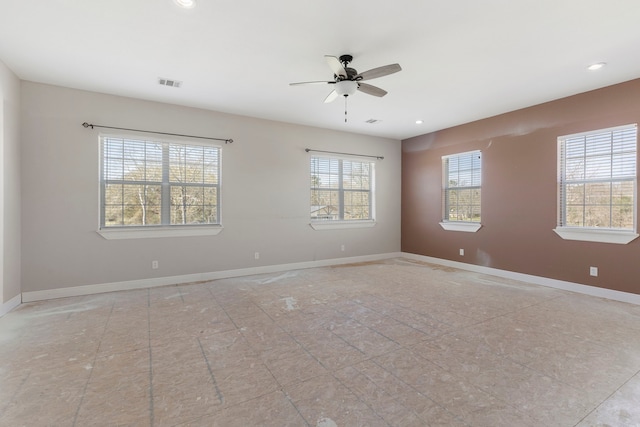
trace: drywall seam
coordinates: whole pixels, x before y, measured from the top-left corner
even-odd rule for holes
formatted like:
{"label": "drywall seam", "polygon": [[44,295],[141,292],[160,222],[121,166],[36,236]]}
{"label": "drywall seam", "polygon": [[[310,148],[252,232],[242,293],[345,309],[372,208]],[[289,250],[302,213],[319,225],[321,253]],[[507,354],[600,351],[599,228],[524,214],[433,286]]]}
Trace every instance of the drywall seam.
{"label": "drywall seam", "polygon": [[524,282],[588,295],[623,302],[640,305],[640,295],[636,294],[602,288],[571,282],[531,275],[481,266],[454,261],[415,254],[402,252],[401,256],[415,260],[427,262],[474,272],[496,276],[520,281]]}
{"label": "drywall seam", "polygon": [[259,274],[272,273],[285,271],[345,264],[383,260],[403,256],[399,251],[395,253],[389,253],[323,260],[285,264],[264,266],[222,271],[145,279],[110,283],[97,284],[38,291],[22,292],[22,302],[31,302],[66,297],[88,295],[109,292],[157,287],[162,286],[221,279]]}

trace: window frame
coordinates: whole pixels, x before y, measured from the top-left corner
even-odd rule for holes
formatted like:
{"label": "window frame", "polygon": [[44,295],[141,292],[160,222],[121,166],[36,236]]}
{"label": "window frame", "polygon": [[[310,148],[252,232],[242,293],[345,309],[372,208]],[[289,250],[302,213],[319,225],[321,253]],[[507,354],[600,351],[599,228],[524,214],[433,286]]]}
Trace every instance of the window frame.
{"label": "window frame", "polygon": [[[637,124],[628,124],[613,127],[598,129],[561,136],[557,137],[557,226],[553,231],[565,240],[572,240],[621,244],[627,244],[638,237],[637,230],[638,203],[637,198],[637,166],[638,144]],[[567,193],[566,189],[567,185],[607,184],[612,185],[617,182],[630,182],[633,186],[633,200],[631,204],[633,211],[633,224],[631,228],[604,227],[580,225],[567,225]],[[615,175],[612,169],[614,154],[613,150],[614,132],[630,130],[634,130],[635,139],[633,152],[629,153],[633,155],[633,174],[626,174]],[[567,157],[565,153],[567,139],[585,138],[584,156],[572,157],[583,160],[585,175],[582,179],[567,179]],[[587,177],[587,160],[591,157],[609,158],[609,164],[608,177],[595,179]],[[611,134],[609,155],[601,154],[587,154],[587,138],[600,136],[598,135]],[[609,194],[608,210],[612,211],[614,206],[612,193]],[[584,217],[588,206],[585,193],[582,205]],[[612,225],[612,213],[610,215],[608,224]]]}
{"label": "window frame", "polygon": [[[314,190],[338,191],[338,219],[313,219],[310,214],[310,225],[314,230],[320,230],[354,228],[365,228],[372,227],[376,224],[375,211],[375,161],[367,160],[356,157],[338,156],[330,156],[310,155],[308,158],[309,172],[309,208],[313,207],[312,202],[312,194]],[[329,188],[317,186],[313,186],[313,179],[314,175],[313,163],[314,159],[338,162],[338,186]],[[360,163],[369,165],[369,175],[368,173],[369,186],[369,190],[359,189],[353,189],[345,188],[343,179],[344,173],[344,162]],[[369,217],[365,219],[345,219],[345,194],[351,192],[368,193],[368,205]]]}
{"label": "window frame", "polygon": [[[195,143],[182,138],[178,139],[162,137],[151,137],[134,133],[121,134],[101,133],[99,138],[99,220],[97,233],[106,239],[127,239],[190,236],[217,235],[222,231],[221,193],[222,185],[222,147],[216,144],[205,143],[199,141]],[[215,197],[216,223],[201,223],[171,224],[171,189],[180,186],[178,181],[172,181],[170,170],[172,164],[169,146],[192,147],[196,148],[207,147],[215,149],[217,153],[216,175],[217,179],[215,183],[206,183],[204,179],[199,183],[184,182],[182,187],[190,187],[215,188]],[[105,198],[106,188],[109,182],[125,185],[154,185],[160,187],[160,224],[105,225],[106,217],[106,202]],[[117,179],[108,179],[105,175],[105,145],[109,139],[122,140],[123,144],[128,140],[143,144],[159,144],[162,148],[162,156],[161,160],[162,176],[161,181]],[[145,157],[144,162],[145,168],[149,161]]]}
{"label": "window frame", "polygon": [[[481,150],[474,150],[470,151],[457,153],[442,156],[442,191],[441,195],[442,219],[439,224],[444,229],[448,231],[477,232],[482,226],[482,172],[483,166]],[[453,220],[449,218],[450,193],[452,190],[480,190],[480,200],[478,205],[480,214],[480,217],[478,221]],[[475,185],[456,186],[454,187],[450,186],[450,168],[449,166],[451,159],[459,159],[467,157],[471,158],[471,183],[474,184],[474,179],[473,156],[478,156],[479,162],[479,177],[478,175],[479,183]]]}

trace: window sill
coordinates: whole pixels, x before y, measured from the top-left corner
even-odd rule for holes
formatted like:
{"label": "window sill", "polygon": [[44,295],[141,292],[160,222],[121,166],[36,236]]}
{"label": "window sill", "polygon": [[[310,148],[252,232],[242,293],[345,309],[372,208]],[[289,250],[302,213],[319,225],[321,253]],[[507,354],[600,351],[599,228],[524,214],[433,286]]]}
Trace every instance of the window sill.
{"label": "window sill", "polygon": [[581,228],[574,227],[558,227],[552,230],[563,239],[568,240],[573,240],[605,243],[622,244],[627,244],[636,239],[639,235],[630,231],[622,231],[607,229]]}
{"label": "window sill", "polygon": [[376,222],[372,220],[367,221],[329,221],[311,222],[310,225],[314,230],[321,230],[342,229],[365,228],[370,228],[375,226]]}
{"label": "window sill", "polygon": [[223,226],[197,226],[189,227],[178,226],[174,227],[150,227],[146,228],[142,227],[103,229],[95,231],[107,240],[132,239],[151,238],[174,237],[202,236],[217,235],[222,231]]}
{"label": "window sill", "polygon": [[466,222],[444,221],[439,223],[442,228],[448,231],[473,232],[477,232],[482,226],[480,223]]}

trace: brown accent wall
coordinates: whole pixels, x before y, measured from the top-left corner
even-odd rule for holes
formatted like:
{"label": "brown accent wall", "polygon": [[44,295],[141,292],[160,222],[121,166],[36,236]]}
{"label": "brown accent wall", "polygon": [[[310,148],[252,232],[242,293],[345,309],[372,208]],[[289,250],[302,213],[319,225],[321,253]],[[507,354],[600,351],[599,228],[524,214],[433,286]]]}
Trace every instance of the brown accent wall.
{"label": "brown accent wall", "polygon": [[[553,231],[557,222],[557,136],[640,122],[640,79],[624,83],[420,136],[402,141],[402,251],[411,253],[616,290],[640,294],[640,238],[625,245],[564,240]],[[441,197],[442,177],[441,156],[477,149],[482,150],[482,228],[476,233],[445,231],[438,225],[442,218]],[[589,266],[598,266],[599,277],[589,276]],[[465,249],[465,256],[459,256],[459,248]]]}

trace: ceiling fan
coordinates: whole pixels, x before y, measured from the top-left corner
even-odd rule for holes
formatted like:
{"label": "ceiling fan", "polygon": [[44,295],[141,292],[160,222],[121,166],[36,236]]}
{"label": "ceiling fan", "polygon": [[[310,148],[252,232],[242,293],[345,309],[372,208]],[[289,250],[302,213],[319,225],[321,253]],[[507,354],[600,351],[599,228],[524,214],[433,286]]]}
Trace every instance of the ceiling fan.
{"label": "ceiling fan", "polygon": [[[346,104],[346,98],[358,91],[374,96],[381,97],[386,95],[387,91],[375,86],[363,82],[363,81],[381,77],[398,72],[402,69],[399,64],[391,64],[371,69],[362,73],[358,73],[356,69],[349,67],[350,63],[353,59],[352,55],[341,55],[339,58],[331,55],[325,55],[325,59],[334,74],[334,80],[330,81],[317,81],[290,83],[290,86],[304,85],[309,84],[327,84],[334,85],[333,91],[325,98],[324,102],[328,103],[333,101],[340,96],[344,96]],[[345,123],[346,121],[346,108],[345,110]]]}

